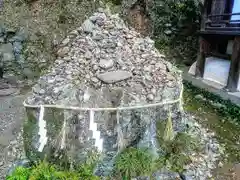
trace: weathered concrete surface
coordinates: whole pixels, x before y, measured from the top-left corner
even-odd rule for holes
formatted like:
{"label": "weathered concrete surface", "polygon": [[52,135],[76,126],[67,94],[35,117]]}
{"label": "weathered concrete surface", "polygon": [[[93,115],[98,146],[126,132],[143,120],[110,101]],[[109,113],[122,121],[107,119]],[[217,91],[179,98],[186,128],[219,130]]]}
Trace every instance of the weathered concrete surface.
{"label": "weathered concrete surface", "polygon": [[195,86],[206,90],[219,96],[223,99],[225,100],[229,100],[233,103],[240,106],[240,92],[230,93],[232,92],[227,92],[224,88],[224,86],[218,84],[210,81],[204,80],[201,78],[196,78],[188,73],[188,68],[185,68],[183,71],[183,79],[191,83]]}

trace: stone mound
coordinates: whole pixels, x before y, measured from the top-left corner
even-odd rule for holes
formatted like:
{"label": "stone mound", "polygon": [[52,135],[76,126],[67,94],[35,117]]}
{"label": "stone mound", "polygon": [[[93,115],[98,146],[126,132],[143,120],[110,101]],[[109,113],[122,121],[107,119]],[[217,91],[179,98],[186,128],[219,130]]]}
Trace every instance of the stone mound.
{"label": "stone mound", "polygon": [[[33,95],[28,98],[28,104],[57,104],[65,98],[64,93],[71,91],[76,86],[79,90],[89,88],[96,90],[101,89],[105,87],[110,88],[122,88],[124,92],[130,96],[125,104],[133,104],[159,102],[165,99],[173,99],[179,97],[181,85],[181,78],[178,73],[172,72],[172,67],[154,47],[154,42],[149,38],[144,38],[138,33],[124,24],[123,20],[116,15],[107,16],[109,15],[102,12],[98,12],[85,21],[81,28],[70,33],[70,35],[62,42],[61,47],[58,52],[58,57],[52,69],[45,75],[40,78],[39,82],[33,89]],[[82,106],[81,102],[75,102],[71,101],[69,105],[73,105]]]}
{"label": "stone mound", "polygon": [[178,103],[151,107],[112,111],[101,111],[85,110],[79,111],[68,109],[69,106],[83,107],[88,108],[106,108],[119,107],[140,106],[178,99],[182,89],[182,80],[180,75],[172,65],[164,60],[164,56],[157,51],[154,46],[154,42],[149,37],[144,38],[133,29],[126,26],[121,18],[117,15],[113,15],[100,9],[97,13],[87,19],[80,28],[69,33],[66,39],[62,42],[61,47],[58,51],[58,57],[53,67],[49,69],[48,73],[41,77],[38,82],[33,88],[32,94],[26,99],[26,103],[30,105],[57,104],[65,106],[65,109],[45,108],[44,112],[38,108],[27,108],[29,118],[24,130],[27,135],[25,138],[26,144],[25,149],[29,158],[45,155],[55,155],[55,159],[63,156],[61,153],[65,154],[70,162],[78,163],[85,156],[87,151],[96,147],[99,151],[103,152],[103,160],[101,165],[97,168],[97,172],[101,175],[107,175],[112,169],[116,155],[125,148],[131,146],[147,147],[152,148],[155,153],[157,152],[156,131],[156,122],[166,120],[171,109],[172,113],[173,125],[175,130],[181,130],[181,103]]}

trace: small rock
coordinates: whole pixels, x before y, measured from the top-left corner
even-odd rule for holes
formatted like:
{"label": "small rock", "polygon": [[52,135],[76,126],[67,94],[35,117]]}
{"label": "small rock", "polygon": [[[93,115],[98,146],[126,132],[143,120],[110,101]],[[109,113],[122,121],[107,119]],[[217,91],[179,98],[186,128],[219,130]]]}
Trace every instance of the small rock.
{"label": "small rock", "polygon": [[134,37],[132,35],[128,34],[127,36],[126,34],[126,39],[132,39]]}
{"label": "small rock", "polygon": [[93,54],[89,51],[86,51],[85,56],[85,57],[87,60],[91,59],[92,55]]}
{"label": "small rock", "polygon": [[156,63],[155,66],[158,70],[159,69],[166,70],[166,65],[162,63]]}
{"label": "small rock", "polygon": [[90,79],[90,75],[88,73],[85,77],[86,79]]}
{"label": "small rock", "polygon": [[29,68],[24,68],[22,74],[23,72],[24,77],[28,78],[29,79],[34,77],[37,75]]}
{"label": "small rock", "polygon": [[158,91],[154,88],[152,88],[151,91],[151,93],[155,95],[157,92]]}
{"label": "small rock", "polygon": [[39,92],[40,95],[44,94],[45,92],[44,88],[43,90],[42,88]]}
{"label": "small rock", "polygon": [[60,49],[59,48],[58,53],[57,51],[58,56],[63,57],[68,53],[70,49],[68,48],[70,47],[64,47]]}
{"label": "small rock", "polygon": [[94,23],[95,23],[100,26],[103,26],[105,21],[106,21],[106,15],[104,13],[100,13],[97,15],[91,16],[89,19]]}
{"label": "small rock", "polygon": [[93,70],[96,71],[98,70],[98,66],[96,65],[97,64],[93,65]]}
{"label": "small rock", "polygon": [[69,40],[71,39],[67,38],[62,41],[62,45],[65,46],[71,41]]}
{"label": "small rock", "polygon": [[151,81],[152,80],[152,76],[148,74],[145,74],[144,76],[147,81]]}
{"label": "small rock", "polygon": [[149,101],[153,101],[154,99],[154,95],[153,94],[149,94],[148,93],[147,98]]}
{"label": "small rock", "polygon": [[5,42],[5,38],[4,37],[0,37],[0,43],[4,43]]}
{"label": "small rock", "polygon": [[86,20],[85,20],[82,26],[82,30],[87,33],[92,33],[95,27],[95,26],[92,22],[92,21],[88,19]]}
{"label": "small rock", "polygon": [[12,28],[7,28],[6,31],[7,34],[15,34],[16,30]]}
{"label": "small rock", "polygon": [[112,68],[114,64],[113,60],[109,60],[101,59],[99,63],[99,65],[101,68],[108,69]]}
{"label": "small rock", "polygon": [[94,16],[89,17],[89,21],[90,19],[94,24],[97,20],[98,16],[96,15],[92,15]]}
{"label": "small rock", "polygon": [[103,8],[99,8],[96,10],[100,13],[104,13],[105,12]]}
{"label": "small rock", "polygon": [[221,167],[219,168],[223,167],[223,163],[221,161],[218,163],[218,167]]}
{"label": "small rock", "polygon": [[99,81],[96,77],[92,77],[91,80],[93,83],[98,83]]}
{"label": "small rock", "polygon": [[99,35],[95,35],[91,38],[94,40],[99,41],[103,39],[103,36]]}
{"label": "small rock", "polygon": [[144,71],[146,72],[150,72],[152,69],[152,67],[150,66],[144,66]]}
{"label": "small rock", "polygon": [[8,44],[4,44],[0,45],[0,51],[3,55],[3,62],[12,62],[15,58],[14,59],[13,47],[11,43],[6,43]]}
{"label": "small rock", "polygon": [[114,83],[128,79],[132,77],[132,73],[131,73],[127,71],[117,70],[119,71],[112,71],[96,75],[98,76],[96,77],[105,83],[110,84],[110,83]]}
{"label": "small rock", "polygon": [[70,32],[69,35],[72,36],[77,36],[79,34],[77,30],[74,30]]}
{"label": "small rock", "polygon": [[144,59],[148,58],[150,56],[147,54],[143,54],[140,56]]}

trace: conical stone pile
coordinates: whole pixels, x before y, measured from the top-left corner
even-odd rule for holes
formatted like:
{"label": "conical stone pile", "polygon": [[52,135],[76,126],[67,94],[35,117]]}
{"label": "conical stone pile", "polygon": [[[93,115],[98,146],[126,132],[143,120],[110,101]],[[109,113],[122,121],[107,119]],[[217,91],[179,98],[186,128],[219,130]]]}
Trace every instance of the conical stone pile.
{"label": "conical stone pile", "polygon": [[[169,110],[172,112],[173,128],[178,131],[182,130],[181,113],[182,107],[179,101],[172,104],[160,105],[159,103],[179,99],[182,89],[182,80],[180,74],[171,64],[164,60],[164,56],[157,51],[154,46],[154,42],[149,37],[144,38],[138,33],[125,25],[122,19],[100,9],[84,22],[80,28],[69,33],[67,37],[62,43],[58,52],[58,57],[53,65],[45,75],[40,78],[38,82],[33,88],[32,94],[26,100],[26,104],[31,106],[49,104],[66,106],[62,109],[54,108],[27,108],[29,119],[25,127],[26,136],[24,141],[32,143],[27,143],[26,150],[29,158],[46,155],[50,157],[53,153],[60,161],[63,153],[71,163],[79,163],[86,155],[88,150],[96,148],[103,153],[103,161],[97,170],[99,174],[107,174],[112,170],[114,159],[120,150],[130,146],[142,146],[150,148],[157,154],[158,144],[156,140],[156,122],[168,120]],[[67,109],[71,106],[85,108],[81,111]],[[120,108],[116,110],[96,110],[96,108]],[[86,108],[94,108],[93,110]]]}

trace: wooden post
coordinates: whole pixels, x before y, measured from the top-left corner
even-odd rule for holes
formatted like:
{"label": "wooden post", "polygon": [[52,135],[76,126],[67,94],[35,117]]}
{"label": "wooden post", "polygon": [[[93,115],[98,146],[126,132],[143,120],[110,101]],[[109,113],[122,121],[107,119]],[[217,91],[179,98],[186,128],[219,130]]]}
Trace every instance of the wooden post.
{"label": "wooden post", "polygon": [[240,70],[240,36],[236,36],[238,37],[235,37],[233,45],[233,50],[232,54],[231,63],[229,74],[227,87],[231,92],[236,91],[238,83]]}
{"label": "wooden post", "polygon": [[207,7],[208,3],[207,0],[203,0],[203,6],[201,10],[201,15],[202,13],[201,20],[201,29],[202,31],[205,30],[205,25],[207,17]]}
{"label": "wooden post", "polygon": [[0,79],[3,78],[4,69],[3,64],[3,55],[0,51]]}
{"label": "wooden post", "polygon": [[198,77],[203,77],[205,62],[206,55],[210,52],[210,44],[204,39],[202,38],[204,37],[200,37],[199,42],[200,46],[199,50],[200,49],[197,61],[196,66],[195,76]]}

